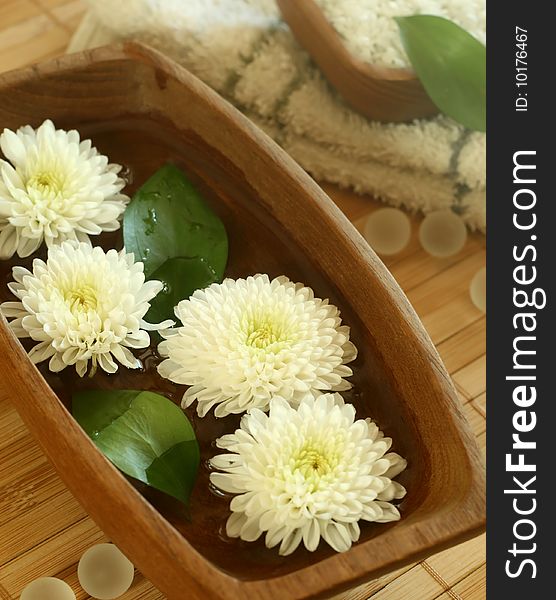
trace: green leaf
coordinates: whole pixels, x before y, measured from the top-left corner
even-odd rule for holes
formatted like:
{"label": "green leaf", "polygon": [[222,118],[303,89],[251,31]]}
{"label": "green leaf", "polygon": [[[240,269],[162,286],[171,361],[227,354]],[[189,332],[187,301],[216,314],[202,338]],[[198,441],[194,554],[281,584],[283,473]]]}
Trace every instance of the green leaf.
{"label": "green leaf", "polygon": [[144,261],[146,278],[152,278],[155,271],[164,265],[167,260],[178,257],[187,258],[201,257],[214,271],[219,279],[222,278],[227,261],[228,243],[226,232],[222,222],[205,203],[200,195],[186,177],[176,166],[168,164],[164,166],[148,179],[136,193],[124,213],[123,226],[124,246],[128,252],[133,252],[136,260]]}
{"label": "green leaf", "polygon": [[183,411],[167,398],[152,392],[125,390],[105,391],[101,389],[76,393],[73,397],[73,415],[101,451],[124,473],[170,495],[187,504],[195,481],[200,459],[199,449],[192,426]]}
{"label": "green leaf", "polygon": [[179,257],[169,259],[152,274],[151,278],[162,281],[164,285],[163,289],[151,302],[150,308],[146,316],[146,320],[152,322],[160,322],[173,316],[173,309],[181,300],[189,298],[195,290],[204,288],[220,279],[212,267],[202,258],[186,258]]}
{"label": "green leaf", "polygon": [[150,486],[160,490],[166,491],[172,495],[169,491],[175,489],[184,490],[185,503],[187,501],[193,488],[195,481],[197,469],[194,471],[185,471],[184,466],[190,463],[194,456],[198,466],[199,461],[199,452],[196,440],[191,440],[178,443],[173,446],[160,456],[156,458],[146,470],[146,481]]}
{"label": "green leaf", "polygon": [[486,48],[482,43],[452,21],[441,17],[428,15],[417,15],[396,18],[404,47],[414,69],[431,99],[442,112],[470,129],[481,131],[486,131]]}

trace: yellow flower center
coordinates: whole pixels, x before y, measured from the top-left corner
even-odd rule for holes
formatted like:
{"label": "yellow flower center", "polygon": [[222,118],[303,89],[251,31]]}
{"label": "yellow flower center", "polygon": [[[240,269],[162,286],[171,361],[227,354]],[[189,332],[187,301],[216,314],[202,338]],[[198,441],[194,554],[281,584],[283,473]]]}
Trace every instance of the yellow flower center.
{"label": "yellow flower center", "polygon": [[264,349],[273,344],[288,341],[288,335],[283,325],[276,318],[270,317],[256,318],[252,318],[247,321],[244,331],[246,332],[246,345],[259,349]]}
{"label": "yellow flower center", "polygon": [[273,329],[272,325],[268,323],[265,323],[248,332],[247,345],[253,346],[259,348],[266,348],[270,344],[277,342],[278,340],[277,336]]}
{"label": "yellow flower center", "polygon": [[68,302],[71,312],[85,312],[91,310],[96,310],[98,306],[97,292],[91,285],[85,284],[78,288],[70,291],[66,294],[66,301]]}
{"label": "yellow flower center", "polygon": [[313,485],[317,485],[321,478],[332,472],[338,463],[338,458],[336,452],[324,445],[311,441],[306,442],[293,458],[293,470],[301,472],[305,480]]}
{"label": "yellow flower center", "polygon": [[32,176],[27,182],[27,187],[35,189],[44,195],[48,195],[52,194],[56,195],[62,193],[64,186],[64,179],[59,174],[52,171],[45,171],[43,172],[39,172]]}

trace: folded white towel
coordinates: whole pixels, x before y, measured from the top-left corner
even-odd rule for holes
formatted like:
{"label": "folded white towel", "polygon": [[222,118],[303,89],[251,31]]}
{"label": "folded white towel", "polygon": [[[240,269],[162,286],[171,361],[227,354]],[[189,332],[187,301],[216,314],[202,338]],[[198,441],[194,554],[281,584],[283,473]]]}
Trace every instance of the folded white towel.
{"label": "folded white towel", "polygon": [[328,84],[310,58],[299,46],[282,20],[274,0],[128,0],[124,2],[109,0],[89,0],[90,10],[68,49],[73,51],[102,44],[112,40],[132,38],[158,48],[185,66],[248,115],[316,178],[375,195],[391,204],[427,212],[441,208],[455,207],[471,228],[485,229],[485,134],[469,132],[450,119],[442,116],[429,120],[420,120],[405,124],[386,124],[370,121],[351,110]]}

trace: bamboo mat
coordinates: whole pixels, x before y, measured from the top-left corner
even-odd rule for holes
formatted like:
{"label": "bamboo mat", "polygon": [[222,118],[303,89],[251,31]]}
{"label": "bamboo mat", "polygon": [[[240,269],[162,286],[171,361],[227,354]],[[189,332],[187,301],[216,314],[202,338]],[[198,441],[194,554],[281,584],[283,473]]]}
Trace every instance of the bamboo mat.
{"label": "bamboo mat", "polygon": [[[0,600],[16,600],[27,583],[40,576],[57,576],[67,581],[81,600],[89,599],[77,583],[76,564],[83,552],[91,545],[107,539],[66,489],[22,423],[11,400],[2,396],[0,373]],[[458,256],[439,260],[428,255],[420,248],[416,233],[419,219],[413,219],[413,237],[408,248],[385,262],[408,296],[436,345],[458,389],[468,419],[483,451],[485,447],[485,317],[473,307],[468,294],[468,285],[475,272],[485,264],[485,239],[481,236],[472,236]],[[485,599],[485,541],[484,535],[334,598],[340,600],[480,600]],[[81,0],[0,0],[0,72],[18,67],[63,53],[84,12]],[[325,185],[326,190],[359,229],[367,215],[380,205],[372,201]],[[139,572],[131,589],[121,600],[160,600],[164,598]]]}

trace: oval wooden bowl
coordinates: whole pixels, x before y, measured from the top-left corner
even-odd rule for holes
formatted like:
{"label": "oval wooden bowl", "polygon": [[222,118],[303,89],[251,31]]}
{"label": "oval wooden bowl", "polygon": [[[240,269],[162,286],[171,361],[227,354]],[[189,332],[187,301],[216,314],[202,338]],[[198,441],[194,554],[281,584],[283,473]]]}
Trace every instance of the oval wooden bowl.
{"label": "oval wooden bowl", "polygon": [[329,81],[352,108],[368,118],[381,121],[398,122],[433,116],[439,112],[427,94],[413,70],[400,68],[390,68],[371,65],[355,57],[348,51],[341,38],[314,0],[276,0],[283,16],[300,45],[309,53]]}
{"label": "oval wooden bowl", "polygon": [[[379,259],[323,191],[282,150],[238,112],[189,73],[153,50],[127,43],[75,55],[0,76],[0,125],[13,129],[52,118],[59,127],[76,127],[114,161],[130,166],[135,177],[130,192],[166,161],[173,161],[186,170],[225,222],[230,238],[230,263],[226,274],[235,277],[257,272],[283,274],[312,286],[318,295],[338,304],[360,353],[354,367],[354,392],[347,398],[356,404],[359,416],[372,416],[410,463],[400,478],[409,491],[401,506],[402,520],[389,525],[363,524],[361,541],[345,554],[336,554],[323,543],[314,554],[301,549],[284,558],[260,542],[250,544],[228,539],[220,532],[228,513],[228,500],[209,493],[207,468],[202,467],[191,501],[191,520],[184,519],[156,497],[143,494],[102,456],[67,410],[67,398],[76,383],[68,369],[57,377],[33,366],[1,317],[0,322],[0,382],[66,484],[95,521],[151,581],[171,600],[195,599],[256,600],[318,598],[341,591],[478,534],[484,529],[484,474],[478,450],[461,411],[454,388],[439,357],[407,299]],[[151,376],[121,369],[116,376],[97,376],[78,385],[165,390],[168,396],[177,400],[183,391]],[[234,425],[233,420],[199,419],[189,412],[201,444],[203,462],[215,452],[210,442]],[[9,279],[8,264],[3,264],[1,300],[10,297],[4,284]]]}

